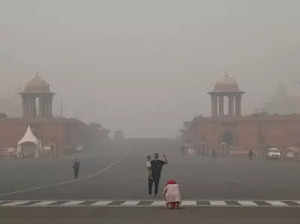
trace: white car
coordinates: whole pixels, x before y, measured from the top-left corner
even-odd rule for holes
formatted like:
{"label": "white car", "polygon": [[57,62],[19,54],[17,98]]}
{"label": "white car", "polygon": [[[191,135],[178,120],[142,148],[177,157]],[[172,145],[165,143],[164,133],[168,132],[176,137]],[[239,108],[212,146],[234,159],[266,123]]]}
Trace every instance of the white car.
{"label": "white car", "polygon": [[290,151],[286,153],[286,159],[293,160],[296,158],[295,152]]}
{"label": "white car", "polygon": [[281,153],[279,149],[277,148],[269,148],[267,151],[267,159],[281,159]]}

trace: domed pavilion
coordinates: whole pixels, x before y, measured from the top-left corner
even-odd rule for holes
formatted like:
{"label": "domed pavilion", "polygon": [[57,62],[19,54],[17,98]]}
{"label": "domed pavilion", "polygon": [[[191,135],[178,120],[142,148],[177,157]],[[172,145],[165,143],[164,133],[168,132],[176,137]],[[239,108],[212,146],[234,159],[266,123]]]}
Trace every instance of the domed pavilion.
{"label": "domed pavilion", "polygon": [[54,93],[50,91],[50,86],[46,81],[41,78],[39,74],[36,74],[36,75],[32,80],[27,83],[25,87],[23,92],[20,93],[22,97],[23,113],[23,118],[26,119],[44,118],[48,118],[48,119],[52,117],[52,106]]}
{"label": "domed pavilion", "polygon": [[[211,96],[211,111],[212,117],[222,117],[226,115],[231,116],[241,116],[242,110],[242,96],[245,92],[241,91],[238,84],[235,79],[231,76],[227,74],[225,74],[222,78],[221,80],[217,81],[214,87],[213,91],[209,92]],[[225,101],[226,97],[228,100],[228,111],[225,111]]]}
{"label": "domed pavilion", "polygon": [[[9,151],[7,149],[12,149],[22,151],[25,156],[26,152],[30,156],[33,148],[37,155],[58,157],[66,154],[73,153],[79,148],[87,147],[93,145],[102,144],[101,141],[106,139],[108,134],[107,129],[96,129],[77,119],[60,116],[53,116],[52,107],[54,95],[55,95],[51,90],[49,83],[42,78],[39,74],[36,74],[25,86],[23,90],[20,94],[22,98],[22,106],[23,112],[22,117],[13,118],[8,116],[0,119],[0,157]],[[38,147],[34,146],[38,143]]]}
{"label": "domed pavilion", "polygon": [[182,130],[183,138],[184,143],[192,147],[201,151],[217,150],[222,155],[234,154],[239,155],[246,155],[250,149],[257,151],[260,155],[264,156],[264,150],[270,146],[277,147],[283,151],[292,146],[300,148],[300,114],[292,114],[282,115],[262,113],[249,114],[242,116],[242,97],[244,93],[240,88],[237,82],[232,76],[225,74],[221,79],[216,82],[212,91],[208,93],[211,97],[211,116],[207,117],[201,115],[194,118],[190,121],[186,121]]}

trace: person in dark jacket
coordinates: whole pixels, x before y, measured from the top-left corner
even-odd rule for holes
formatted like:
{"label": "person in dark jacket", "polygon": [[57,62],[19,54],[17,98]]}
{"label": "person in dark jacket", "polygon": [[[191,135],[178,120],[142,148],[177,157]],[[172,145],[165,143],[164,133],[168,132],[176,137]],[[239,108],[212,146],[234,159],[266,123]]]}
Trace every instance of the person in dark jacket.
{"label": "person in dark jacket", "polygon": [[152,173],[151,160],[151,156],[149,155],[145,158],[147,158],[146,163],[147,174],[148,184],[148,192],[150,196],[152,194],[153,178]]}
{"label": "person in dark jacket", "polygon": [[254,151],[251,149],[250,149],[248,154],[249,160],[253,160],[254,155]]}
{"label": "person in dark jacket", "polygon": [[[165,154],[163,154],[163,160],[161,160],[159,159],[159,155],[160,154],[156,153],[154,155],[154,160],[151,161],[151,165],[153,181],[155,186],[155,196],[157,196],[158,192],[160,179],[163,166],[169,163],[168,162],[168,161]],[[152,185],[150,186],[148,186],[152,189]],[[151,189],[151,193],[152,191]]]}
{"label": "person in dark jacket", "polygon": [[217,153],[215,149],[212,149],[212,157],[215,161],[217,158]]}
{"label": "person in dark jacket", "polygon": [[73,163],[73,169],[74,175],[74,179],[77,179],[79,175],[80,166],[80,162],[79,159],[75,159]]}

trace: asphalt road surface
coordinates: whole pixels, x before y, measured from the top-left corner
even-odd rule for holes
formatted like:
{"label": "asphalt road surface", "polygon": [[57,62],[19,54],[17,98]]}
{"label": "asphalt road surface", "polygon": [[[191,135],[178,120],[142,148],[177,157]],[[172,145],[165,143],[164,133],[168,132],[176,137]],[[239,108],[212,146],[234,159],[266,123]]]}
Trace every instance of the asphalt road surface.
{"label": "asphalt road surface", "polygon": [[[163,184],[170,178],[175,179],[180,185],[184,199],[233,200],[300,200],[300,163],[284,161],[272,161],[223,158],[212,159],[193,156],[182,156],[179,150],[179,145],[175,142],[164,140],[138,140],[116,145],[110,150],[104,149],[99,152],[78,155],[81,161],[80,180],[72,181],[72,158],[68,157],[57,160],[48,160],[0,161],[0,200],[62,200],[66,199],[79,200],[109,199],[114,200],[132,200],[136,199],[151,200],[161,199],[147,195],[145,155],[157,152],[166,154],[170,163],[164,168],[161,183]],[[99,223],[100,218],[105,223],[140,223],[142,219],[144,223],[156,223],[152,217],[156,217],[163,222],[181,223],[187,218],[192,221],[202,220],[206,223],[284,223],[299,223],[299,208],[236,208],[227,209],[221,208],[190,208],[172,212],[164,209],[144,208],[107,208],[91,209],[77,208],[79,213],[74,216],[74,211],[66,209],[51,208],[45,213],[42,208],[34,208],[28,213],[25,208],[14,208],[8,209],[0,208],[0,223]],[[45,216],[37,216],[31,214],[45,214]],[[22,217],[22,213],[31,215]],[[8,216],[13,211],[16,215]]]}
{"label": "asphalt road surface", "polygon": [[[170,178],[177,180],[181,187],[184,199],[207,199],[211,200],[228,199],[275,200],[300,200],[300,163],[283,161],[270,161],[258,160],[250,161],[246,159],[226,159],[220,158],[216,160],[191,156],[182,157],[177,145],[170,141],[162,141],[148,142],[138,141],[118,147],[110,152],[94,154],[80,155],[81,163],[80,180],[68,183],[72,179],[71,158],[67,158],[59,160],[17,161],[0,161],[0,177],[1,181],[0,192],[0,199],[34,200],[61,199],[153,199],[146,194],[147,188],[146,182],[145,155],[157,152],[166,153],[170,163],[164,168],[161,182],[162,186]],[[5,196],[5,193],[32,188],[33,187],[41,187],[41,189]]]}
{"label": "asphalt road surface", "polygon": [[0,222],[4,224],[97,224],[101,223],[114,224],[153,224],[170,223],[174,224],[191,223],[220,224],[282,224],[298,224],[300,219],[299,208],[292,209],[280,208],[275,209],[263,208],[242,209],[236,208],[212,208],[190,209],[184,209],[173,211],[161,208],[110,208],[92,209],[76,208],[50,209],[46,208],[34,209],[14,208],[16,209],[0,209]]}

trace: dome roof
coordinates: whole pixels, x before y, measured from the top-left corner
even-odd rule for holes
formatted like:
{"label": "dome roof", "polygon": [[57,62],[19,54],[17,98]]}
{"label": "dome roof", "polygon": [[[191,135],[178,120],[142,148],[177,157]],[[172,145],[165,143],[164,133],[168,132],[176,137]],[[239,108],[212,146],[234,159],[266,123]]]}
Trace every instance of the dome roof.
{"label": "dome roof", "polygon": [[227,74],[225,74],[221,80],[217,81],[214,87],[214,92],[240,92],[240,90],[237,81],[231,76]]}
{"label": "dome roof", "polygon": [[26,93],[50,93],[50,85],[37,74],[31,81],[26,84],[24,91]]}

